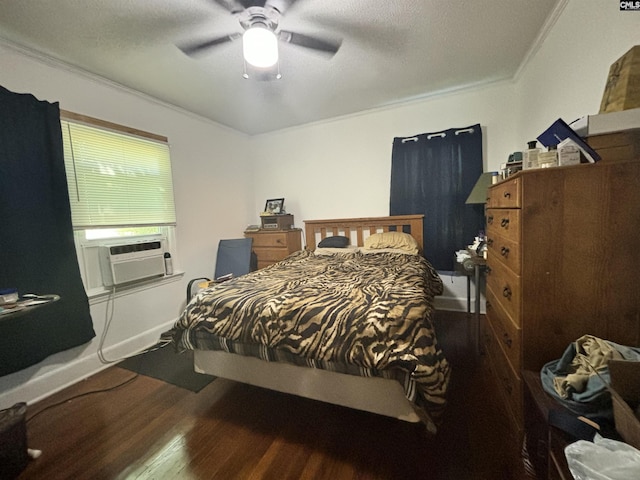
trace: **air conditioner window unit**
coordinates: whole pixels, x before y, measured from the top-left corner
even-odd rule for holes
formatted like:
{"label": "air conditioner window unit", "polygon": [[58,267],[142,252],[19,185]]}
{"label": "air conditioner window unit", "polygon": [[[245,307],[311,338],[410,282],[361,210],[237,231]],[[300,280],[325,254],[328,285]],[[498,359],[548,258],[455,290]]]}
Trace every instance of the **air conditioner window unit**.
{"label": "air conditioner window unit", "polygon": [[100,245],[99,254],[102,279],[105,286],[113,286],[165,275],[164,258],[164,249],[160,240],[130,243],[110,245]]}

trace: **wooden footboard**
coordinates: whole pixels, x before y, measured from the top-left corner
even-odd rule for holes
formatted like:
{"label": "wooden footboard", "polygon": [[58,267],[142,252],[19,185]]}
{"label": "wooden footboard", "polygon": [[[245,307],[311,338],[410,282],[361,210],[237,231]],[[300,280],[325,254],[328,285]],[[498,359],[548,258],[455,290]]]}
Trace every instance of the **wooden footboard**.
{"label": "wooden footboard", "polygon": [[341,235],[349,237],[352,245],[363,246],[366,238],[374,233],[393,231],[405,232],[411,234],[418,244],[419,250],[423,251],[423,221],[424,215],[397,215],[399,216],[319,220],[304,220],[305,227],[306,249],[313,251],[321,240],[329,236]]}

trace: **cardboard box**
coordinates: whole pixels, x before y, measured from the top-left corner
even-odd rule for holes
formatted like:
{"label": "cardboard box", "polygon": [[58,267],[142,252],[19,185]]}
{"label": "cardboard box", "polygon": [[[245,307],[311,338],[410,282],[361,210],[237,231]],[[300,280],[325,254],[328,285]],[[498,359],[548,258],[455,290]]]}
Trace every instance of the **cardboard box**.
{"label": "cardboard box", "polygon": [[640,129],[640,108],[633,108],[628,110],[585,116],[571,123],[570,126],[580,137],[587,137],[597,135],[601,135],[635,129]]}
{"label": "cardboard box", "polygon": [[605,161],[621,161],[636,160],[640,159],[640,128],[601,135],[588,136],[585,140],[601,157]]}
{"label": "cardboard box", "polygon": [[639,412],[640,398],[640,362],[632,361],[616,361],[612,360],[608,363],[611,379],[610,390],[612,398],[615,425],[618,432],[627,443],[635,448],[640,449],[640,420],[635,412]]}
{"label": "cardboard box", "polygon": [[640,45],[636,45],[615,62],[611,65],[606,85],[601,104],[599,113],[620,111],[640,107]]}

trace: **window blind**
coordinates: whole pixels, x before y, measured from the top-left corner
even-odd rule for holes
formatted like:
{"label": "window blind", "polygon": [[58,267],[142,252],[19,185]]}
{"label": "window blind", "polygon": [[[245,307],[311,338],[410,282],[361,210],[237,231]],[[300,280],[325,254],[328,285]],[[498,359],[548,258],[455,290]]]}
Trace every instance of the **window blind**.
{"label": "window blind", "polygon": [[159,225],[175,225],[176,221],[169,149],[166,143],[61,119],[65,162],[74,229]]}

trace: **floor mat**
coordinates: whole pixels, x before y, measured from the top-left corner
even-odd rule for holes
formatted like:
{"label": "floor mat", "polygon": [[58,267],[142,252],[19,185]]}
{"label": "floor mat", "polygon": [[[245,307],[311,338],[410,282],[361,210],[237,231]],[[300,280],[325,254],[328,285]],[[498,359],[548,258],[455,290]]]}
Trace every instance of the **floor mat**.
{"label": "floor mat", "polygon": [[195,392],[198,392],[216,378],[210,375],[195,373],[193,366],[193,351],[187,351],[181,354],[176,353],[172,345],[169,344],[156,349],[127,359],[119,363],[118,366],[143,375],[152,377]]}

